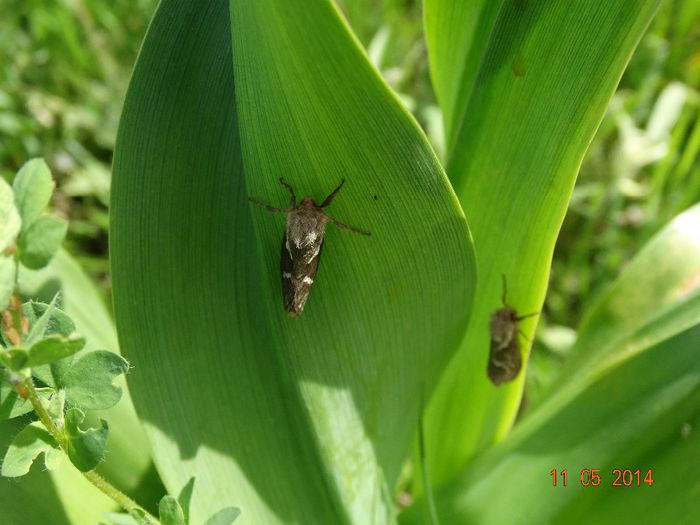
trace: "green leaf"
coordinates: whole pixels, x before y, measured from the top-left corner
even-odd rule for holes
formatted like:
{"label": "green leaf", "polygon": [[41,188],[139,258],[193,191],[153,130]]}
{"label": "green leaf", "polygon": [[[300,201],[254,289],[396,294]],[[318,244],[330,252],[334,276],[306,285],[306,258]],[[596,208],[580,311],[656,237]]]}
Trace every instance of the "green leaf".
{"label": "green leaf", "polygon": [[[504,0],[492,28],[480,30],[490,34],[473,81],[465,80],[470,86],[462,115],[445,115],[446,122],[452,118],[454,139],[447,169],[470,225],[478,251],[479,280],[474,300],[475,307],[467,333],[429,405],[425,422],[428,467],[436,485],[446,482],[475,455],[508,434],[520,405],[525,370],[512,382],[497,388],[488,380],[486,371],[489,349],[489,316],[501,305],[502,275],[507,276],[508,302],[522,314],[539,311],[543,303],[554,246],[583,157],[634,48],[658,8],[659,0],[616,0],[602,3],[564,0]],[[444,48],[429,49],[431,66],[460,75],[470,64],[453,65]],[[463,4],[460,9],[475,8],[471,16],[481,20],[484,2],[460,2],[444,0],[427,0],[426,13]],[[469,25],[461,29],[459,16],[449,31],[463,31],[462,35],[443,37],[452,42],[464,41],[468,47],[474,34]],[[535,316],[520,323],[525,336],[531,340],[537,320]],[[448,51],[459,56],[468,56],[469,51],[459,47]],[[455,89],[448,85],[437,88],[438,93]],[[428,33],[443,26],[427,24]],[[438,35],[429,35],[428,41],[443,38]],[[523,345],[525,363],[529,345]],[[452,111],[459,111],[459,100]]]}
{"label": "green leaf", "polygon": [[190,522],[190,506],[195,482],[195,478],[191,477],[180,493],[178,497],[178,502],[183,512],[186,524]]}
{"label": "green leaf", "polygon": [[65,389],[67,404],[86,410],[102,410],[112,407],[120,400],[122,393],[122,388],[114,384],[114,379],[118,376],[127,372],[129,368],[128,362],[119,355],[112,352],[102,350],[88,353],[72,363],[65,373],[56,374],[54,369],[54,378],[59,388]]}
{"label": "green leaf", "polygon": [[5,351],[0,349],[0,362],[12,371],[18,371],[26,367],[29,356],[28,351],[24,348],[20,347],[16,347]]}
{"label": "green leaf", "polygon": [[183,511],[177,499],[169,495],[165,495],[159,502],[159,518],[162,524],[163,525],[187,525]]}
{"label": "green leaf", "polygon": [[454,140],[461,124],[477,72],[497,16],[502,5],[503,0],[472,0],[468,2],[451,0],[425,0],[424,7],[425,35],[429,52],[431,80],[443,113],[447,153],[451,152],[454,146]]}
{"label": "green leaf", "polygon": [[103,460],[105,451],[105,446],[109,430],[107,422],[101,419],[101,428],[97,429],[89,429],[85,431],[81,430],[78,426],[85,420],[85,414],[80,410],[76,408],[70,408],[65,415],[65,430],[67,439],[66,444],[68,456],[75,467],[84,472],[92,470]]}
{"label": "green leaf", "polygon": [[10,246],[14,244],[17,236],[21,228],[21,219],[14,203],[14,197],[12,189],[4,179],[0,179],[0,254],[4,253]]}
{"label": "green leaf", "polygon": [[138,521],[134,518],[128,514],[120,513],[105,513],[104,516],[114,525],[139,525]]}
{"label": "green leaf", "polygon": [[[443,172],[421,131],[369,64],[330,2],[232,2],[228,13],[226,2],[161,2],[138,60],[124,107],[114,160],[110,230],[115,309],[123,351],[140,372],[129,379],[132,393],[144,420],[167,487],[178,487],[195,474],[199,490],[193,494],[191,522],[198,523],[219,509],[203,495],[213,492],[241,506],[249,523],[364,523],[392,521],[393,505],[384,495],[392,489],[408,449],[422,396],[427,397],[453,351],[468,317],[474,283],[473,253],[467,225]],[[347,182],[328,210],[340,221],[371,231],[371,238],[328,227],[321,267],[303,315],[294,321],[283,312],[278,265],[285,221],[247,202],[249,196],[281,207],[290,197],[277,180],[284,175],[300,195],[322,200],[344,177]]]}
{"label": "green leaf", "polygon": [[16,264],[13,258],[0,256],[0,311],[4,310],[8,305],[15,288],[16,276]]}
{"label": "green leaf", "polygon": [[[0,381],[0,421],[13,418],[18,417],[33,411],[31,401],[20,398],[16,391],[10,384]],[[35,388],[36,392],[39,397],[48,404],[54,392],[53,388]]]}
{"label": "green leaf", "polygon": [[221,510],[209,518],[203,525],[229,525],[235,521],[237,517],[241,515],[241,509],[234,507],[228,507]]}
{"label": "green leaf", "polygon": [[56,308],[59,295],[55,294],[50,304],[30,302],[23,305],[23,309],[29,320],[29,332],[25,341],[27,345],[32,345],[40,340],[46,335],[57,333],[67,337],[75,331],[75,326],[67,315]]}
{"label": "green leaf", "polygon": [[[612,487],[611,469],[653,470],[655,477],[678,488],[675,494],[666,485],[662,491],[684,509],[692,509],[691,514],[700,516],[697,499],[691,490],[680,490],[683,481],[674,479],[684,470],[672,470],[698,453],[696,449],[682,460],[680,452],[689,449],[688,435],[700,417],[700,239],[700,204],[677,217],[643,248],[587,315],[572,353],[573,359],[566,374],[545,400],[522,420],[504,441],[471,462],[453,482],[448,483],[436,498],[441,520],[449,524],[548,523],[590,523],[590,512],[609,523],[596,504],[618,516],[629,516],[631,522],[664,523],[668,503],[653,494],[658,486],[636,488],[662,505],[658,512],[648,498],[640,510],[638,497],[620,497],[620,487]],[[585,489],[579,482],[581,470],[601,468],[603,485]],[[569,470],[570,484],[555,490],[548,474],[553,468]],[[404,516],[404,524],[421,523],[422,502]],[[512,509],[517,508],[521,521],[513,520]],[[510,504],[501,505],[505,493]],[[685,482],[699,487],[694,478]]]}
{"label": "green leaf", "polygon": [[38,218],[49,203],[54,188],[54,184],[49,168],[43,159],[37,158],[25,163],[17,174],[13,182],[14,198],[16,205],[22,220],[22,230],[24,231]]}
{"label": "green leaf", "polygon": [[38,269],[47,265],[61,245],[67,231],[67,222],[61,218],[47,215],[41,217],[36,220],[24,231],[20,237],[18,245],[20,252],[20,260],[23,265],[31,269]]}
{"label": "green leaf", "polygon": [[28,425],[18,433],[10,445],[2,462],[2,467],[1,474],[5,477],[17,477],[22,476],[28,473],[31,466],[35,460],[40,454],[44,453],[47,467],[51,464],[50,456],[57,451],[61,452],[55,440],[40,422],[35,422]]}
{"label": "green leaf", "polygon": [[[37,271],[20,266],[20,291],[24,297],[37,298],[47,304],[59,292],[62,311],[57,309],[48,325],[47,332],[68,335],[76,331],[86,338],[86,346],[82,353],[102,348],[118,351],[118,344],[115,327],[103,300],[95,286],[73,258],[61,248],[47,267]],[[123,400],[102,415],[110,424],[109,453],[105,461],[98,466],[98,472],[133,497],[157,502],[164,492],[152,469],[149,448],[145,435],[131,403],[123,376],[116,381],[123,389]],[[67,500],[66,507],[78,514],[85,511],[81,496]],[[48,305],[34,303],[30,314],[36,317],[34,310],[40,315]],[[38,367],[47,369],[45,380],[53,384],[53,377],[48,367]],[[104,509],[96,504],[89,509],[95,515]],[[74,470],[71,466],[66,472]],[[36,368],[31,371],[36,374]]]}
{"label": "green leaf", "polygon": [[561,383],[578,381],[611,365],[611,361],[627,359],[656,341],[664,340],[693,326],[698,322],[697,298],[700,285],[700,237],[697,233],[700,229],[700,203],[677,217],[647,243],[643,250],[631,261],[621,276],[599,299],[585,317],[565,368]]}
{"label": "green leaf", "polygon": [[85,339],[76,335],[70,337],[66,337],[59,335],[52,335],[35,343],[29,350],[29,357],[25,366],[30,367],[47,364],[72,355],[82,349],[85,344]]}

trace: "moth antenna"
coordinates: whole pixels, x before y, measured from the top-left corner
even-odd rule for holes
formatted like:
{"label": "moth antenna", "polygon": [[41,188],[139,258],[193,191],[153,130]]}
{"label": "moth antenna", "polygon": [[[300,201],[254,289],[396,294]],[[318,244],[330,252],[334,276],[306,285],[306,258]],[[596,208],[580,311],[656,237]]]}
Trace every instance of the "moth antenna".
{"label": "moth antenna", "polygon": [[322,208],[329,206],[337,193],[343,186],[345,182],[345,179],[342,179],[340,183],[324,200],[320,206]]}
{"label": "moth antenna", "polygon": [[507,287],[505,274],[502,274],[502,302],[503,306],[507,306]]}
{"label": "moth antenna", "polygon": [[273,213],[280,212],[286,212],[290,211],[287,209],[283,209],[274,207],[259,201],[252,198],[247,199],[253,203],[258,205],[264,208],[269,212]]}
{"label": "moth antenna", "polygon": [[357,229],[340,222],[327,215],[326,215],[331,222],[337,227],[348,231],[368,236],[372,234],[369,232]]}
{"label": "moth antenna", "polygon": [[527,318],[532,317],[539,314],[540,312],[539,311],[531,313],[516,317],[516,321],[518,321],[518,322]]}
{"label": "moth antenna", "polygon": [[288,190],[290,194],[290,207],[292,208],[296,207],[296,198],[295,193],[291,185],[285,181],[282,177],[280,177],[279,182],[288,189]]}

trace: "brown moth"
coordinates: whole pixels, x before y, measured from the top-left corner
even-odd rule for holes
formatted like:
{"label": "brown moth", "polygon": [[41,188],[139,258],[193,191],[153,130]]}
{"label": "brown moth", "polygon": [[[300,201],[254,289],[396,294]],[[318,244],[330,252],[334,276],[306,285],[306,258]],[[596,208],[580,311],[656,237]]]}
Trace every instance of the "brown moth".
{"label": "brown moth", "polygon": [[522,359],[518,335],[523,335],[519,328],[518,323],[524,319],[538,314],[539,312],[518,316],[516,309],[508,305],[506,299],[506,280],[503,274],[503,284],[502,301],[503,307],[495,311],[490,318],[490,352],[487,371],[488,376],[494,385],[498,386],[506,382],[512,381],[518,374],[522,366]]}
{"label": "brown moth", "polygon": [[317,272],[324,240],[326,222],[330,222],[339,228],[364,235],[370,235],[370,233],[353,228],[336,220],[323,211],[332,201],[345,182],[344,178],[340,183],[324,200],[319,206],[312,197],[304,197],[298,205],[293,188],[280,177],[280,183],[288,189],[290,194],[290,207],[285,209],[273,207],[251,198],[250,201],[263,207],[269,212],[282,212],[287,214],[287,222],[281,250],[280,267],[284,306],[287,313],[294,318],[301,314],[307,300]]}

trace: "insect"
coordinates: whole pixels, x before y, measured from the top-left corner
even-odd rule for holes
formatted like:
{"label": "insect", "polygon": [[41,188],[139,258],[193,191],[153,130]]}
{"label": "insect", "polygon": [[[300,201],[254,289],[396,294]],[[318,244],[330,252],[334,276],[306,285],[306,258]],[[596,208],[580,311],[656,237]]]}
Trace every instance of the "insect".
{"label": "insect", "polygon": [[506,282],[505,275],[502,275],[503,283],[502,301],[503,307],[495,311],[490,317],[490,352],[487,372],[490,379],[494,385],[498,386],[506,382],[512,381],[518,374],[522,366],[522,359],[518,335],[523,335],[519,328],[518,323],[524,319],[538,314],[539,312],[518,316],[516,309],[506,303]]}
{"label": "insect", "polygon": [[319,206],[312,197],[305,197],[297,204],[294,189],[281,177],[279,182],[286,187],[290,194],[290,207],[285,209],[271,206],[251,198],[250,201],[261,206],[270,212],[282,212],[287,214],[287,222],[281,249],[280,269],[284,306],[287,313],[294,318],[301,314],[307,300],[317,272],[323,243],[326,223],[330,222],[341,229],[369,236],[369,232],[359,230],[342,223],[328,215],[323,209],[330,205],[336,195],[345,183],[344,178],[340,183],[323,201]]}

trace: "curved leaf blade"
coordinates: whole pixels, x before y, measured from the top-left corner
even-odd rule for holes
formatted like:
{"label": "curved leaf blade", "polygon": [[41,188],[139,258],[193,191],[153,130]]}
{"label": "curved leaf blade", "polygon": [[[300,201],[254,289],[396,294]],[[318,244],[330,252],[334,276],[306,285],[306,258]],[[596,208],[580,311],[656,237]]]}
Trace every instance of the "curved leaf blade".
{"label": "curved leaf blade", "polygon": [[[277,180],[280,173],[301,193],[321,197],[345,178],[347,183],[329,211],[343,221],[372,231],[370,239],[328,231],[318,288],[314,289],[302,322],[292,324],[276,306],[273,318],[285,348],[321,450],[336,479],[336,488],[357,522],[385,521],[391,514],[390,508],[373,515],[372,505],[395,482],[422,399],[428,397],[466,323],[474,271],[468,232],[444,175],[426,139],[366,59],[330,2],[274,1],[239,2],[231,0],[234,65],[246,185],[255,197],[285,194]],[[265,264],[264,280],[274,292],[270,302],[278,303],[281,222],[256,209],[252,219]],[[347,421],[328,415],[343,413]]]}
{"label": "curved leaf blade", "polygon": [[[438,485],[451,477],[475,454],[507,435],[520,405],[524,370],[514,382],[495,388],[485,376],[489,349],[488,319],[501,304],[502,275],[507,276],[508,300],[521,314],[538,311],[543,303],[553,249],[582,158],[631,54],[660,3],[656,0],[615,1],[602,3],[563,0],[505,1],[502,5],[472,88],[447,169],[470,223],[478,253],[480,276],[475,298],[475,307],[465,339],[429,406],[426,421],[427,460]],[[530,340],[537,320],[533,317],[522,322],[521,328]]]}
{"label": "curved leaf blade", "polygon": [[[111,241],[115,305],[122,346],[137,370],[129,379],[158,457],[159,469],[171,493],[194,475],[200,490],[193,493],[192,520],[197,521],[218,510],[209,494],[243,508],[242,523],[317,522],[338,523],[390,517],[393,505],[388,495],[404,456],[420,403],[454,348],[468,316],[474,265],[466,222],[440,168],[420,131],[369,65],[330,5],[231,3],[233,30],[221,21],[226,6],[216,1],[187,2],[163,1],[143,49],[127,98],[115,157]],[[292,322],[282,310],[278,268],[283,222],[250,207],[248,195],[277,206],[289,198],[277,181],[282,174],[300,193],[322,199],[343,177],[348,181],[329,211],[341,221],[371,230],[371,239],[329,229],[321,268],[304,315]],[[308,40],[308,24],[319,29],[319,35]],[[243,153],[238,144],[239,123]]]}
{"label": "curved leaf blade", "polygon": [[[474,461],[436,496],[441,519],[449,523],[589,523],[591,510],[606,523],[610,520],[596,504],[611,511],[611,516],[636,515],[638,497],[619,498],[620,488],[612,486],[612,468],[652,470],[659,480],[679,477],[680,451],[694,450],[686,458],[698,456],[698,440],[689,436],[693,425],[700,417],[700,294],[698,229],[700,210],[700,204],[680,215],[646,245],[588,315],[573,354],[591,352],[590,360],[579,361],[583,367],[565,381],[519,423],[508,437]],[[578,480],[581,470],[599,467],[603,481],[601,486],[585,489]],[[700,512],[696,496],[687,490],[674,495],[674,500],[693,514]],[[552,488],[551,469],[567,469],[571,478],[568,487]],[[421,504],[405,516],[405,523],[419,523]],[[657,487],[642,486],[622,489],[647,492],[649,498]],[[598,334],[608,334],[610,341],[603,343]],[[615,337],[616,330],[634,336]],[[510,505],[498,504],[506,494]],[[654,315],[654,301],[660,306],[658,315]],[[621,307],[629,300],[632,308]],[[657,265],[658,275],[651,270]]]}

